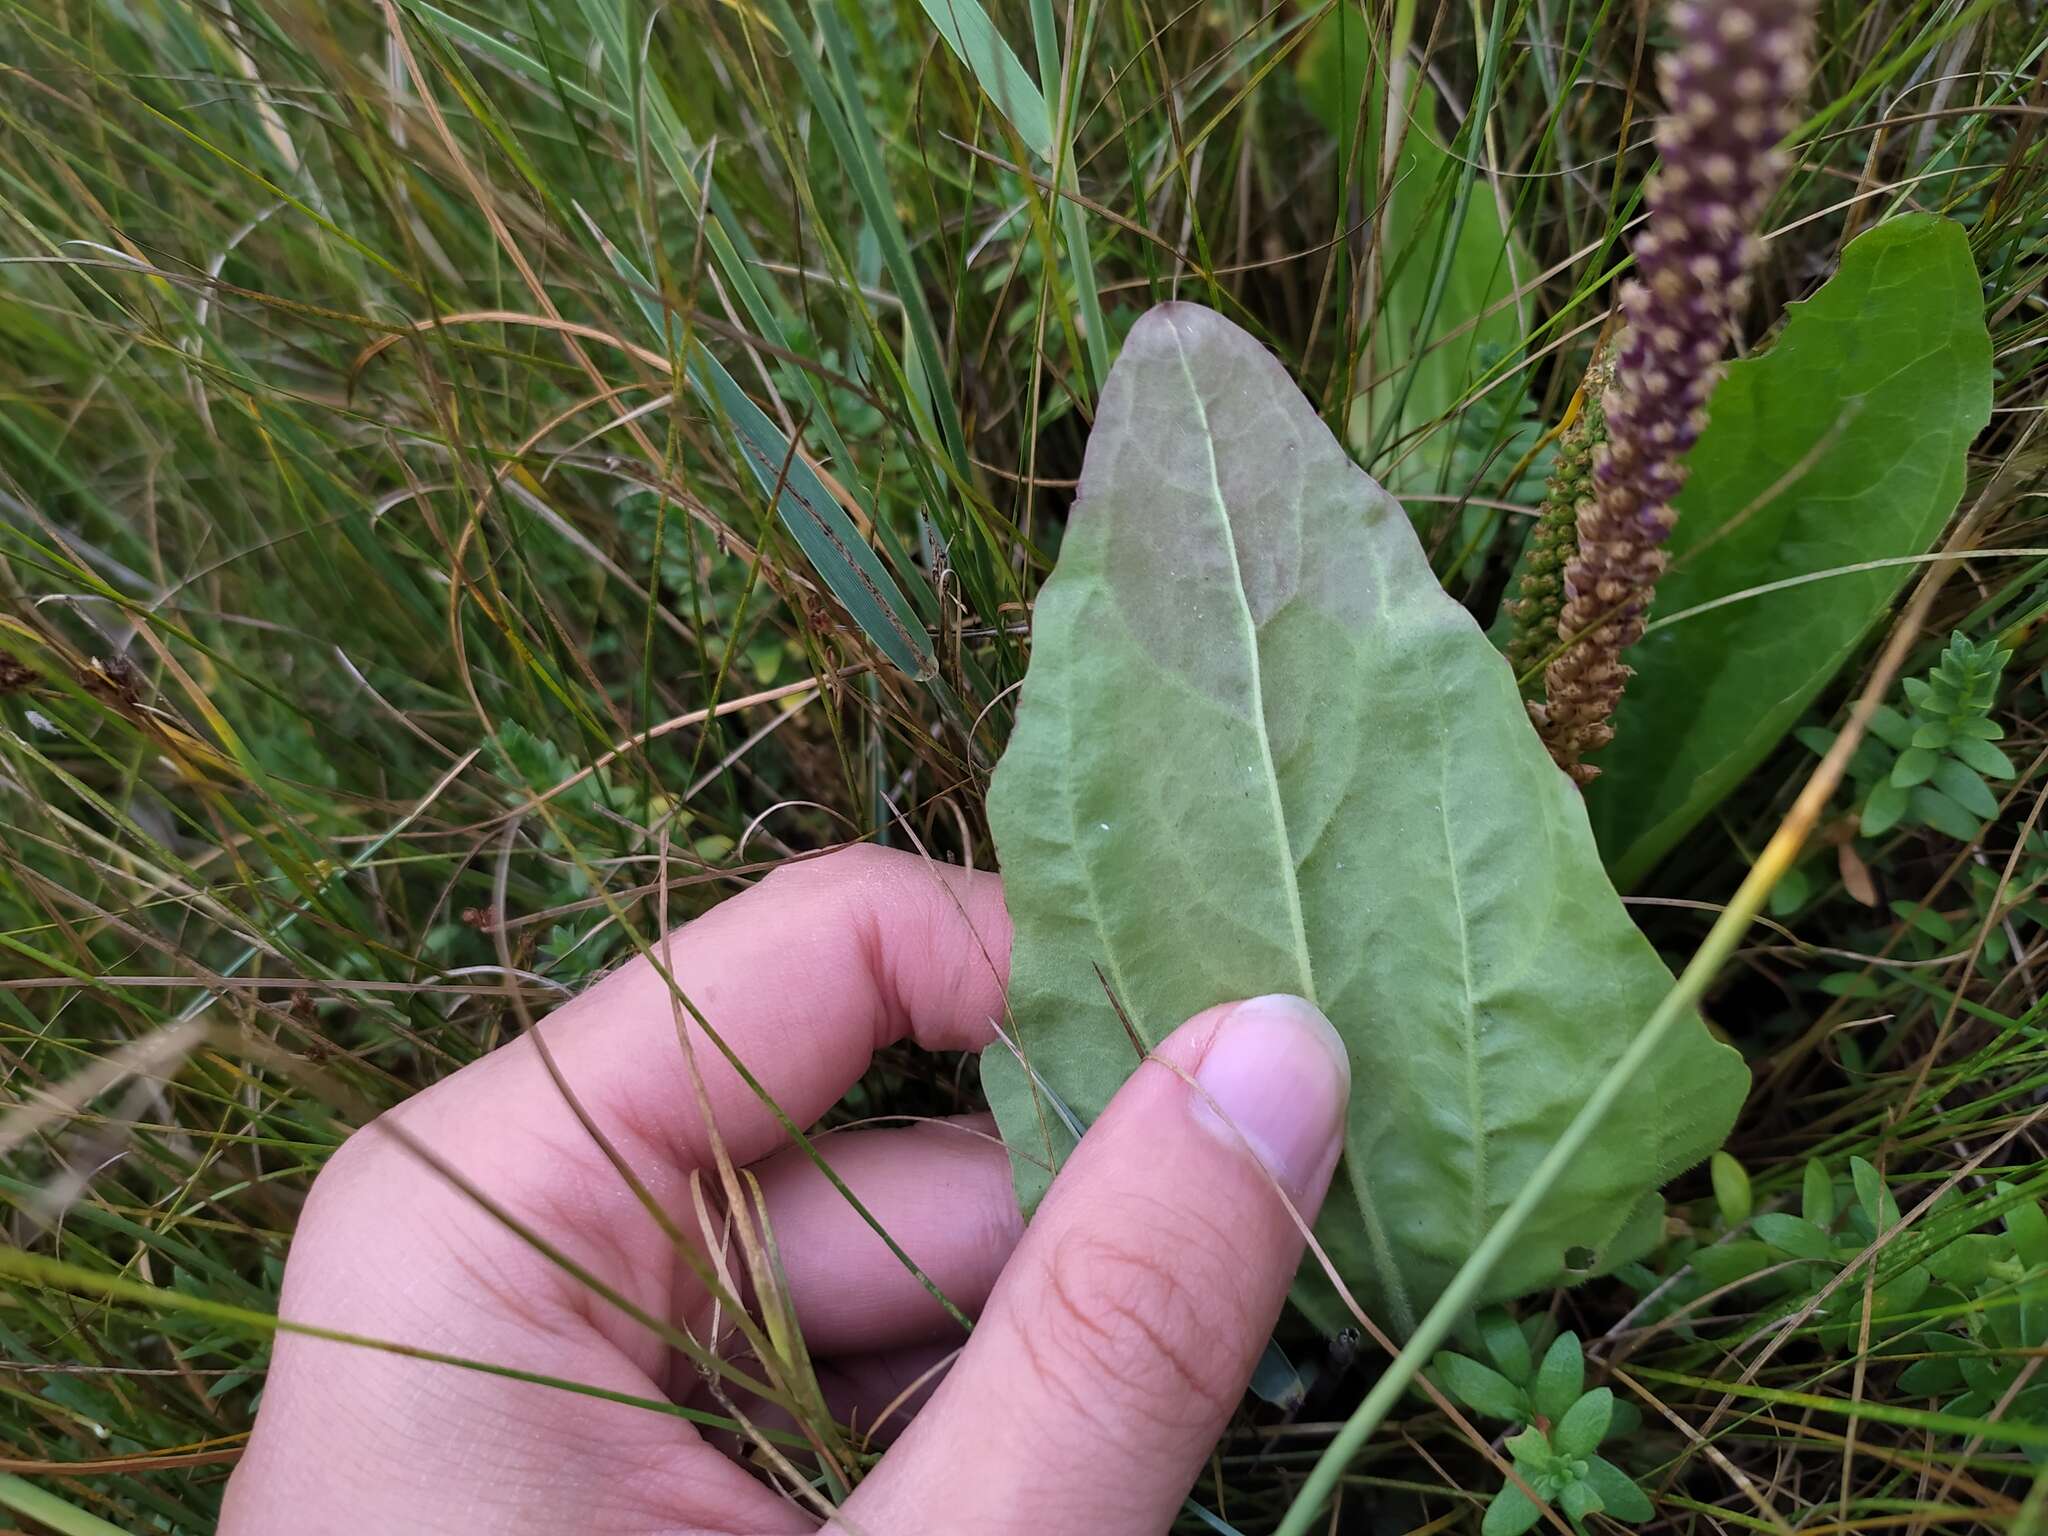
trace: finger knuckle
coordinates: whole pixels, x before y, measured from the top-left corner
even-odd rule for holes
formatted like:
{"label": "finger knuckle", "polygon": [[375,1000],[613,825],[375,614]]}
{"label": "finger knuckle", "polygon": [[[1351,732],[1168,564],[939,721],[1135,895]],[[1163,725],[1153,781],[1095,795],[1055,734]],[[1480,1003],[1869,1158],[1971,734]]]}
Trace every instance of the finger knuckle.
{"label": "finger knuckle", "polygon": [[756,889],[773,889],[785,895],[811,888],[831,889],[883,877],[894,871],[904,856],[901,852],[864,843],[854,843],[817,856],[791,860],[778,865],[765,876]]}
{"label": "finger knuckle", "polygon": [[300,1230],[349,1223],[378,1208],[395,1182],[383,1128],[385,1117],[379,1117],[350,1134],[325,1162],[312,1183],[298,1225]]}
{"label": "finger knuckle", "polygon": [[1217,1256],[1190,1248],[1184,1237],[1168,1243],[1144,1243],[1141,1223],[1120,1235],[1070,1234],[1054,1246],[1045,1262],[1044,1308],[1031,1349],[1043,1376],[1078,1408],[1134,1415],[1177,1430],[1210,1423],[1228,1413],[1234,1401],[1229,1369],[1217,1365],[1235,1359],[1234,1340],[1245,1328],[1242,1294]]}

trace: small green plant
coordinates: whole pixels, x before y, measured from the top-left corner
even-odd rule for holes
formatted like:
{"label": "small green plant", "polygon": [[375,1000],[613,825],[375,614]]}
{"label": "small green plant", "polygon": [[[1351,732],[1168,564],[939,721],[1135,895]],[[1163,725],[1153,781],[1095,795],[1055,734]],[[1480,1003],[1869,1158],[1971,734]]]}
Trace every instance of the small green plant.
{"label": "small green plant", "polygon": [[[1655,1265],[1631,1265],[1622,1277],[1659,1300],[1645,1314],[1660,1318],[1690,1314],[1702,1299],[1732,1286],[1753,1286],[1782,1306],[1797,1306],[1819,1291],[1900,1220],[1899,1206],[1874,1165],[1852,1156],[1847,1186],[1840,1185],[1822,1162],[1810,1160],[1804,1169],[1797,1211],[1778,1209],[1751,1213],[1754,1198],[1745,1173],[1725,1154],[1714,1166],[1717,1219],[1704,1234],[1689,1235],[1666,1247]],[[1884,1270],[1870,1300],[1872,1337],[1895,1334],[1927,1299],[1933,1276],[1928,1263],[1916,1262],[1895,1273]],[[1853,1347],[1862,1322],[1864,1291],[1859,1283],[1839,1286],[1810,1319],[1807,1330],[1829,1347]]]}
{"label": "small green plant", "polygon": [[[1911,707],[1907,714],[1882,705],[1871,720],[1870,732],[1850,761],[1849,776],[1857,787],[1859,831],[1865,837],[1877,837],[1902,824],[1923,826],[1965,842],[1974,841],[1998,811],[1998,799],[1987,782],[2014,778],[2014,765],[1994,743],[2004,736],[2003,727],[1990,717],[2002,674],[2012,654],[1994,639],[1976,641],[1957,631],[1928,675],[1905,680],[1903,686]],[[1801,742],[1823,755],[1836,740],[1833,732],[1809,728],[1798,733]]]}
{"label": "small green plant", "polygon": [[[2039,1356],[2048,1346],[2048,1217],[2037,1202],[2027,1199],[2006,1212],[1999,1232],[1966,1234],[1931,1257],[1926,1266],[1945,1287],[1959,1294],[1960,1307],[1943,1309],[1946,1316],[1961,1311],[1960,1332],[1937,1326],[1919,1334],[1913,1342],[1927,1354],[1900,1373],[1898,1389],[1909,1396],[1941,1398],[1941,1412],[1975,1419],[1999,1413],[2008,1421],[2048,1425],[2048,1377],[2038,1370]],[[2036,1465],[2048,1461],[2048,1447],[2028,1446],[2022,1449]],[[2000,1196],[2010,1195],[2013,1186],[2003,1183],[1995,1187]]]}
{"label": "small green plant", "polygon": [[[1971,1216],[1953,1191],[1916,1214],[1915,1233],[1892,1251],[1877,1253],[1867,1312],[1860,1272],[1832,1290],[1800,1332],[1830,1353],[1870,1347],[1876,1360],[1906,1359],[1896,1387],[1905,1397],[1936,1398],[1945,1415],[2031,1428],[2048,1424],[2048,1385],[2035,1362],[2048,1344],[2048,1211],[2001,1180],[1989,1192],[1996,1228]],[[1805,1164],[1796,1212],[1782,1208],[1750,1215],[1747,1176],[1725,1156],[1714,1166],[1718,1218],[1704,1240],[1689,1236],[1666,1248],[1656,1265],[1630,1265],[1622,1276],[1639,1287],[1656,1289],[1657,1304],[1644,1311],[1665,1319],[1689,1311],[1710,1293],[1737,1286],[1764,1298],[1781,1314],[1803,1307],[1902,1221],[1899,1203],[1874,1164],[1851,1156],[1845,1182],[1816,1159]],[[1484,1369],[1469,1361],[1443,1377],[1446,1387],[1473,1379],[1483,1401],[1490,1383],[1472,1373]],[[2048,1450],[2030,1436],[2015,1439],[2016,1447],[2037,1464],[2048,1461]],[[1691,1316],[1679,1331],[1694,1338]]]}
{"label": "small green plant", "polygon": [[[1550,1325],[1546,1317],[1519,1323],[1501,1309],[1491,1309],[1466,1331],[1492,1364],[1450,1350],[1437,1354],[1429,1376],[1445,1393],[1477,1414],[1524,1426],[1505,1442],[1518,1475],[1539,1498],[1557,1508],[1578,1531],[1593,1512],[1627,1524],[1644,1522],[1653,1512],[1649,1499],[1626,1472],[1597,1453],[1603,1440],[1630,1432],[1641,1420],[1631,1405],[1617,1404],[1609,1387],[1585,1390],[1583,1349],[1575,1332],[1560,1333],[1539,1352],[1536,1347]],[[1519,1536],[1537,1523],[1542,1510],[1511,1480],[1492,1497],[1482,1524],[1482,1536]]]}

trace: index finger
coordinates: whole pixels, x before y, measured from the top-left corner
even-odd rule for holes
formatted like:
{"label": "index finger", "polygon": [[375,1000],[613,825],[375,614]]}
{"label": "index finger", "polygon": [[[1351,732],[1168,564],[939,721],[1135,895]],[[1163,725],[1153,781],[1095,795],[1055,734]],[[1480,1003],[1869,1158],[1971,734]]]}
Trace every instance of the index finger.
{"label": "index finger", "polygon": [[[736,1165],[756,1161],[787,1141],[782,1122],[728,1060],[729,1051],[792,1122],[806,1127],[826,1112],[865,1071],[878,1048],[907,1038],[930,1050],[977,1050],[992,1041],[1003,1008],[1011,935],[999,879],[904,852],[861,846],[788,866],[670,935],[664,953],[675,990],[646,956],[638,957],[555,1012],[540,1027],[567,1083],[599,1126],[683,1167],[700,1166],[710,1155],[710,1135],[678,1031],[685,1030],[717,1132]],[[544,1073],[529,1089],[560,1100]]]}

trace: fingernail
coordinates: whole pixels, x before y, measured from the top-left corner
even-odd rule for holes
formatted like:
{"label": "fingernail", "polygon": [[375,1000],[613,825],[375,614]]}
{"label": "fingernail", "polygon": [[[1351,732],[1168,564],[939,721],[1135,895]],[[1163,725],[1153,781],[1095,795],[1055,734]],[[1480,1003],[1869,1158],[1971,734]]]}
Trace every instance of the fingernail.
{"label": "fingernail", "polygon": [[1350,1087],[1350,1065],[1342,1041],[1324,1015],[1310,1003],[1293,995],[1275,994],[1240,1002],[1222,1021],[1194,1077],[1213,1105],[1196,1096],[1195,1115],[1228,1140],[1235,1131],[1294,1198],[1319,1199],[1340,1145]]}

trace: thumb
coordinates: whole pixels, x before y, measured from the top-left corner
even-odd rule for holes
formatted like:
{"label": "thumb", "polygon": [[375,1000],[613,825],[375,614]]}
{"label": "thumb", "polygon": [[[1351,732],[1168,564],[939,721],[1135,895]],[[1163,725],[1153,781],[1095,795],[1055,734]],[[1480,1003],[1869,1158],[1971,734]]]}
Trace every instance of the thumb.
{"label": "thumb", "polygon": [[1209,1010],[1184,1025],[1129,1079],[1068,1160],[1003,1273],[958,1363],[894,1448],[845,1504],[839,1528],[867,1536],[1081,1530],[1105,1536],[1156,1536],[1168,1527],[1246,1387],[1299,1261],[1304,1243],[1275,1186],[1310,1220],[1320,1205],[1340,1151],[1350,1068],[1337,1033],[1313,1006],[1295,997],[1271,996]]}

